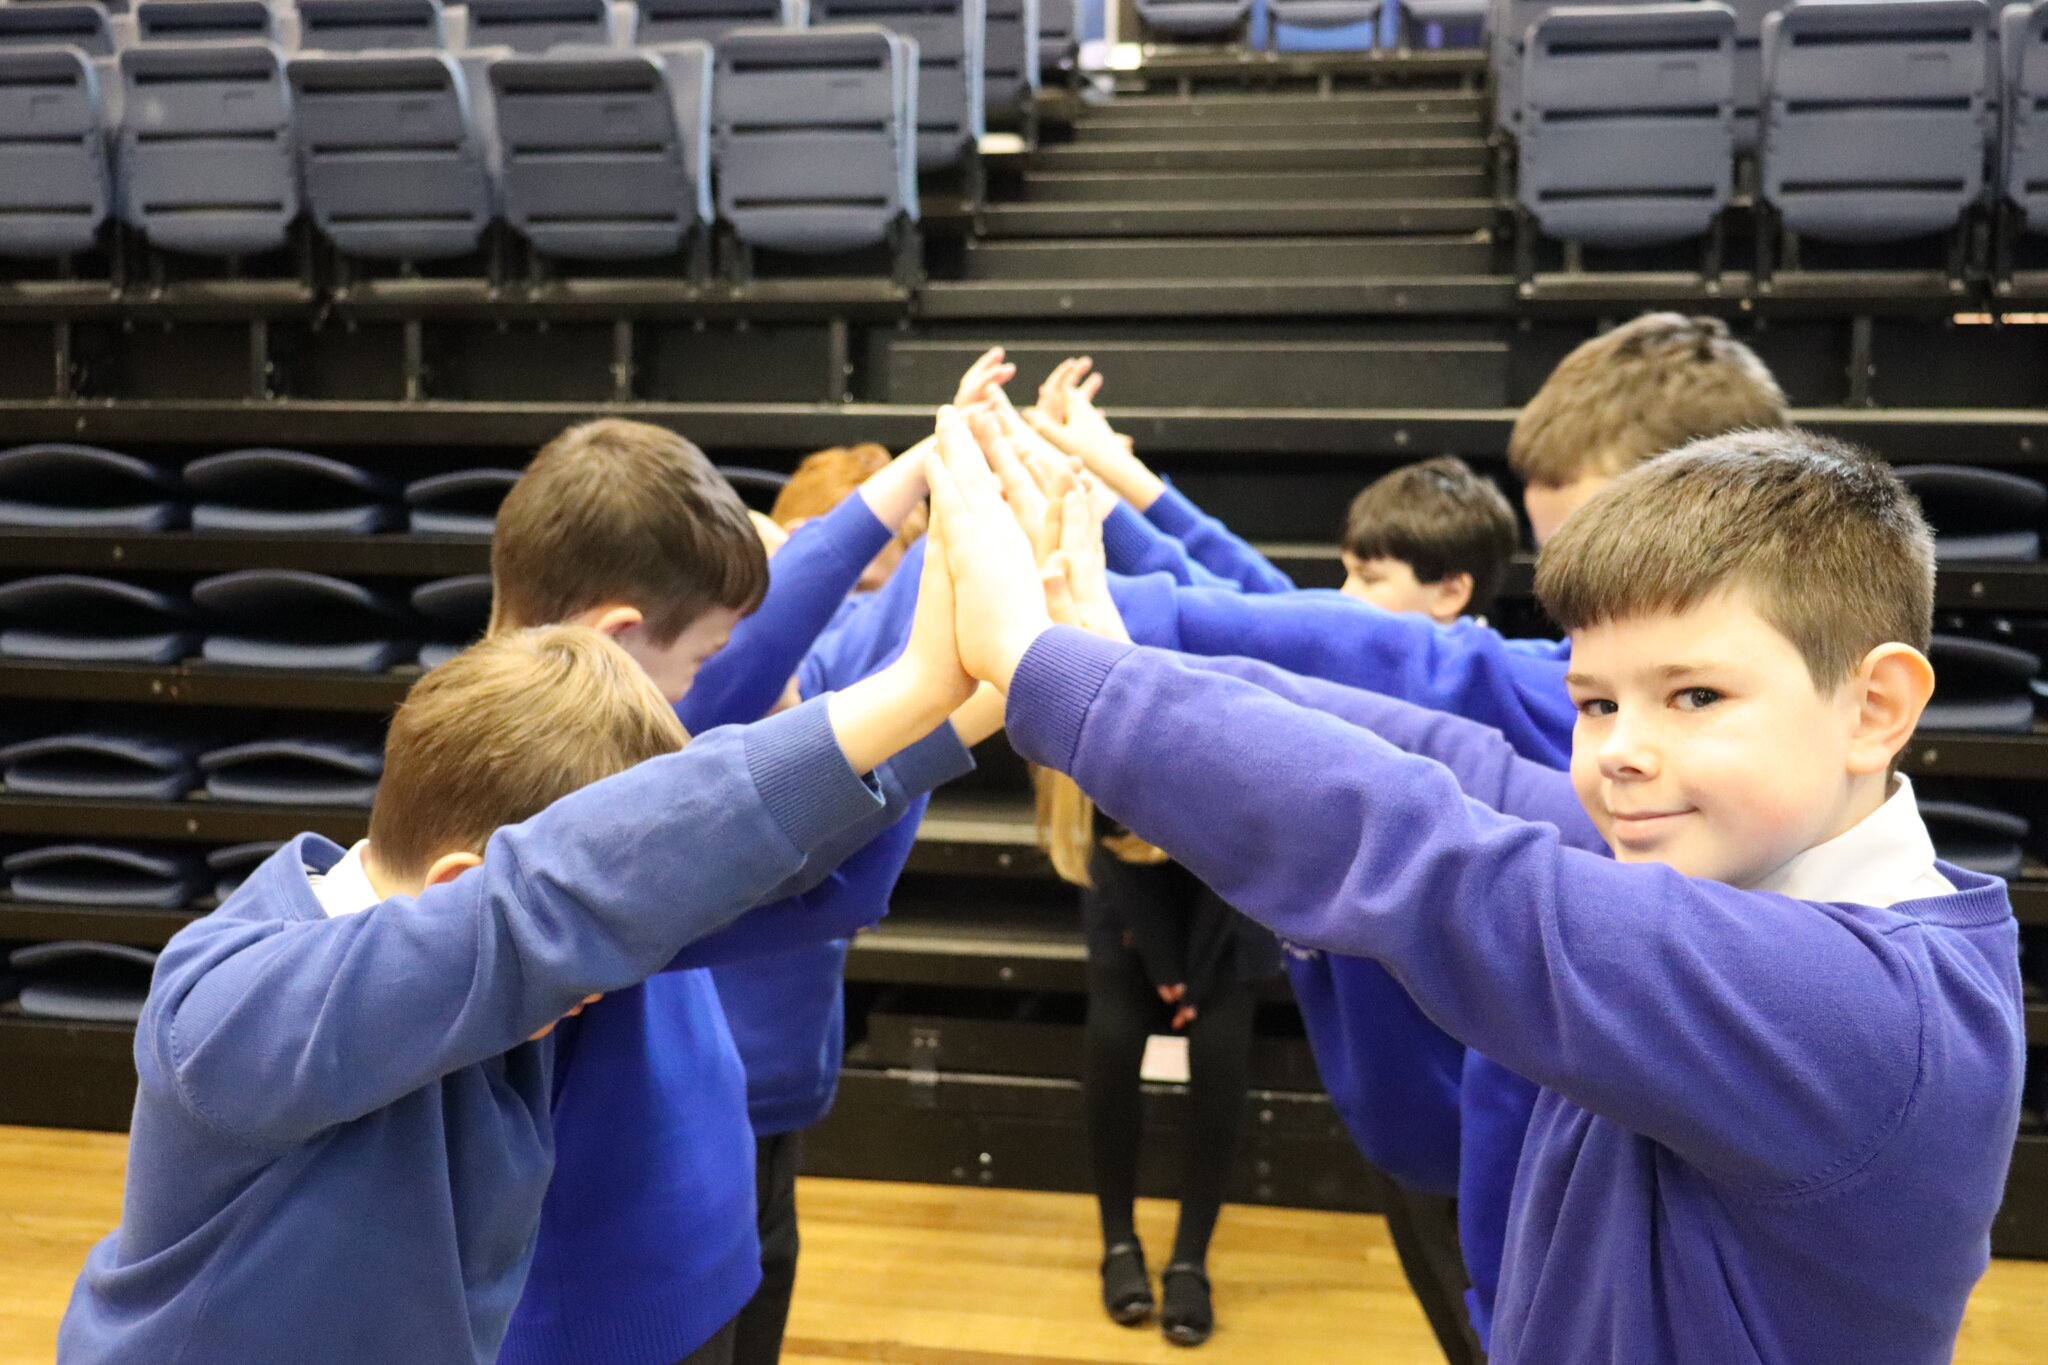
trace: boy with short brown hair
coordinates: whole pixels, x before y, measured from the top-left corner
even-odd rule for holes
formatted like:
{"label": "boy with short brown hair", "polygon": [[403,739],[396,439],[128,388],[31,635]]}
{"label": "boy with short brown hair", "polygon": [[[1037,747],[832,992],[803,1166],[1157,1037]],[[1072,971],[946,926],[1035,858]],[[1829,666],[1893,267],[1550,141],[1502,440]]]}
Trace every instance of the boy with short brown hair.
{"label": "boy with short brown hair", "polygon": [[1525,483],[1524,502],[1538,546],[1543,545],[1571,512],[1608,481],[1646,459],[1696,440],[1746,429],[1782,428],[1791,424],[1787,399],[1766,365],[1718,319],[1665,312],[1644,315],[1586,341],[1569,353],[1519,413],[1508,442],[1508,464]]}
{"label": "boy with short brown hair", "polygon": [[969,689],[935,620],[892,672],[752,727],[726,729],[691,743],[646,675],[613,643],[586,628],[558,627],[495,634],[419,679],[393,719],[369,840],[346,852],[315,833],[290,840],[212,913],[177,933],[161,955],[136,1036],[138,1090],[122,1224],[90,1253],[59,1334],[63,1362],[276,1361],[345,1365],[374,1360],[492,1363],[529,1268],[555,1151],[550,1111],[557,1023],[594,995],[630,986],[802,874],[808,857],[881,804],[865,772],[941,723]]}
{"label": "boy with short brown hair", "polygon": [[1484,617],[1501,588],[1516,546],[1517,530],[1513,512],[1498,487],[1455,457],[1446,456],[1401,467],[1368,485],[1350,503],[1340,547],[1347,578],[1341,592],[1393,612],[1418,612],[1443,625],[1464,616]]}
{"label": "boy with short brown hair", "polygon": [[1539,564],[1538,598],[1572,634],[1568,682],[1578,717],[1568,782],[1614,858],[1569,847],[1555,821],[1524,817],[1568,780],[1516,758],[1499,736],[1377,698],[1379,736],[1281,698],[1273,689],[1187,660],[1050,626],[1028,545],[963,431],[943,420],[933,513],[955,577],[957,641],[970,671],[1008,690],[1010,734],[1023,757],[1071,773],[1107,813],[1173,854],[1235,906],[1297,942],[1381,960],[1450,1034],[1542,1087],[1519,1159],[1489,1348],[1499,1365],[1617,1359],[1649,1365],[1827,1365],[1844,1360],[1926,1365],[1949,1358],[2003,1188],[2025,1057],[2013,919],[2004,881],[1938,861],[1907,782],[1891,771],[1934,688],[1925,654],[1933,578],[1932,535],[1898,478],[1872,457],[1792,431],[1704,440],[1619,476],[1562,530]]}

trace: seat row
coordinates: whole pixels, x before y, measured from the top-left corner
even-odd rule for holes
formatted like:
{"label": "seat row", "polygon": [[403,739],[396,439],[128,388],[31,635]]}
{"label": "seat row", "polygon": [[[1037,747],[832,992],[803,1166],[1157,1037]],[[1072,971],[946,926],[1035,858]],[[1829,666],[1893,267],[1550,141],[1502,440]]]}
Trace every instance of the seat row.
{"label": "seat row", "polygon": [[1394,13],[1404,43],[1420,47],[1428,28],[1435,27],[1446,46],[1461,35],[1477,36],[1487,17],[1489,0],[1135,0],[1137,12],[1149,33],[1173,40],[1231,40],[1244,33],[1249,46],[1283,51],[1346,50],[1375,47],[1383,14]]}
{"label": "seat row", "polygon": [[1999,17],[1981,0],[1797,0],[1760,17],[1753,133],[1745,126],[1742,33],[1757,10],[1709,0],[1680,3],[1518,7],[1543,9],[1510,45],[1514,57],[1500,70],[1501,116],[1518,146],[1520,204],[1546,236],[1595,246],[1636,247],[1706,236],[1737,192],[1737,162],[1754,150],[1758,207],[1788,241],[1889,242],[1957,230],[1974,210],[2002,194],[2034,231],[2048,230],[2048,138],[2042,137],[2043,101],[2048,99],[2048,0],[2012,6]]}
{"label": "seat row", "polygon": [[915,239],[918,113],[917,43],[877,26],[736,29],[717,43],[681,42],[633,50],[560,46],[542,54],[417,52],[285,53],[274,44],[250,41],[146,44],[122,51],[111,65],[122,97],[112,116],[99,62],[72,46],[0,49],[0,255],[52,258],[92,250],[112,216],[162,250],[220,257],[251,256],[283,247],[303,210],[343,255],[409,263],[474,253],[493,220],[504,219],[542,255],[608,260],[662,257],[706,239],[715,220],[745,246],[827,255]]}

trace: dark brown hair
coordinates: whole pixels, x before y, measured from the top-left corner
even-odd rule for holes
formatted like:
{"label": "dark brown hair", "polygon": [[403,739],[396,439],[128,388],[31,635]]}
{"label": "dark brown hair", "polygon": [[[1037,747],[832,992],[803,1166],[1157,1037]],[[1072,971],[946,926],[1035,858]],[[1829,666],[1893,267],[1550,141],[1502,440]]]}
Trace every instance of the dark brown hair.
{"label": "dark brown hair", "polygon": [[541,450],[501,504],[492,547],[493,630],[559,622],[595,606],[618,602],[639,609],[656,643],[667,644],[704,613],[717,607],[751,612],[765,593],[768,579],[765,551],[740,498],[695,445],[663,427],[609,418],[567,429]]}
{"label": "dark brown hair", "polygon": [[1798,648],[1819,688],[1832,691],[1876,646],[1898,641],[1925,652],[1930,636],[1934,575],[1932,535],[1915,499],[1885,463],[1852,446],[1795,429],[1741,433],[1700,441],[1625,472],[1574,512],[1541,552],[1536,577],[1537,599],[1566,631],[1652,612],[1681,612],[1721,589],[1739,586],[1752,593],[1762,616]]}
{"label": "dark brown hair", "polygon": [[1360,559],[1391,558],[1408,564],[1419,582],[1437,582],[1455,574],[1470,574],[1473,586],[1466,612],[1476,615],[1485,612],[1497,596],[1518,539],[1513,510],[1497,486],[1455,457],[1441,457],[1399,468],[1368,485],[1351,502],[1342,541],[1344,551]]}
{"label": "dark brown hair", "polygon": [[674,711],[639,665],[607,636],[586,627],[557,625],[497,632],[433,669],[413,685],[391,721],[385,747],[385,766],[369,821],[370,854],[379,869],[401,880],[422,878],[438,858],[452,852],[482,852],[495,829],[528,819],[561,797],[647,759],[680,750],[688,738]]}
{"label": "dark brown hair", "polygon": [[1786,397],[1764,363],[1718,319],[1659,312],[1640,317],[1581,344],[1561,362],[1517,417],[1508,446],[1509,467],[1526,482],[1556,487],[1593,475],[1617,475],[1642,460],[1696,440],[1743,429],[1784,427],[1790,420]]}

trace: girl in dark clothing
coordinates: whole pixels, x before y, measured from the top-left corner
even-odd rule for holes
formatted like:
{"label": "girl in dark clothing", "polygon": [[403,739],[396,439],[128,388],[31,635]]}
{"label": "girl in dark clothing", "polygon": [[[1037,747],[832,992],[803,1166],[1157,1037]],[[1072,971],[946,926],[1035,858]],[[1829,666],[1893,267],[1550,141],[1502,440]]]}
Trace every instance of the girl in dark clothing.
{"label": "girl in dark clothing", "polygon": [[1198,1346],[1210,1336],[1214,1323],[1206,1261],[1208,1246],[1226,1193],[1241,1135],[1247,1088],[1257,980],[1278,972],[1278,949],[1272,937],[1231,909],[1202,883],[1151,845],[1105,825],[1070,778],[1039,773],[1040,834],[1062,876],[1079,885],[1088,956],[1088,1001],[1083,1077],[1091,1166],[1103,1230],[1102,1298],[1110,1317],[1127,1326],[1150,1319],[1156,1306],[1133,1217],[1142,1126],[1140,1067],[1151,1035],[1176,1033],[1188,1039],[1189,1109],[1183,1157],[1180,1219],[1170,1260],[1162,1273],[1161,1330],[1175,1344]]}

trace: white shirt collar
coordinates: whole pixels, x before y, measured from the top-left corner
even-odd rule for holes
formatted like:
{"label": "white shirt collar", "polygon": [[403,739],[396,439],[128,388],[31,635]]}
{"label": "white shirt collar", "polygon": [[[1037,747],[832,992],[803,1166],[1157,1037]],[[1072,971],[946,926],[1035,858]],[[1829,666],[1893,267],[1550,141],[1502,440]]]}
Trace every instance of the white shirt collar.
{"label": "white shirt collar", "polygon": [[1878,809],[1844,833],[1796,855],[1753,888],[1809,901],[1842,902],[1882,907],[1913,899],[1954,893],[1957,888],[1936,869],[1934,845],[1917,808],[1910,781],[1901,774],[1895,791]]}
{"label": "white shirt collar", "polygon": [[359,840],[326,874],[310,874],[308,880],[325,914],[330,918],[360,912],[387,899],[373,887],[364,866],[363,855],[368,843]]}

